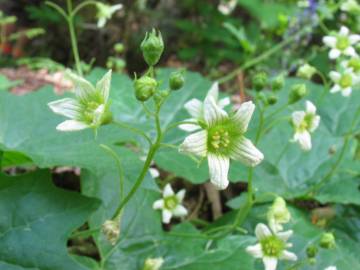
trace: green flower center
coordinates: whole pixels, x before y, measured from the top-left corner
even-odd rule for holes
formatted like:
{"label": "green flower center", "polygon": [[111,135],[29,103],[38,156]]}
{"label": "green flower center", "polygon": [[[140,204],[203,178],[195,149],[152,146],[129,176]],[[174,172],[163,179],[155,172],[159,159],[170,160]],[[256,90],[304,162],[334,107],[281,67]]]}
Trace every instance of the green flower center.
{"label": "green flower center", "polygon": [[224,121],[216,124],[208,129],[207,147],[209,152],[219,154],[225,155],[229,155],[229,154],[234,142],[241,135],[235,124],[229,119]]}
{"label": "green flower center", "polygon": [[349,59],[348,66],[348,67],[352,68],[356,73],[360,72],[360,59],[354,58],[350,60]]}
{"label": "green flower center", "polygon": [[165,197],[164,200],[164,204],[165,208],[169,210],[173,210],[179,203],[178,199],[177,199],[176,195],[172,195],[172,196]]}
{"label": "green flower center", "polygon": [[307,114],[306,114],[303,120],[300,125],[299,124],[298,130],[301,131],[309,130],[312,125],[314,119],[314,115],[309,113]]}
{"label": "green flower center", "polygon": [[262,250],[265,256],[272,257],[276,257],[276,258],[280,257],[281,254],[285,248],[285,242],[281,240],[281,239],[274,235],[271,235],[261,240],[260,242]]}
{"label": "green flower center", "polygon": [[339,85],[343,88],[347,88],[351,86],[352,86],[352,79],[351,75],[347,74],[343,74],[339,82]]}
{"label": "green flower center", "polygon": [[[79,101],[81,105],[80,118],[79,120],[88,124],[89,125],[93,124],[95,116],[95,112],[98,107],[105,102],[100,92],[101,91],[96,91],[93,95],[89,96],[85,99]],[[106,108],[105,111],[107,110]]]}
{"label": "green flower center", "polygon": [[349,40],[347,36],[339,36],[337,37],[336,48],[342,51],[346,49],[350,46],[350,44]]}

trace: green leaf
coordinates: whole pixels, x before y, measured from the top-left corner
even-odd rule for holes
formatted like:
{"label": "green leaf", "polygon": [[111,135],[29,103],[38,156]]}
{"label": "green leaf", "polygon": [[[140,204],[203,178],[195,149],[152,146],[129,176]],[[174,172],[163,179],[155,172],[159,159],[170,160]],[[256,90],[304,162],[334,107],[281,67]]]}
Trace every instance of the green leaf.
{"label": "green leaf", "polygon": [[18,80],[14,81],[12,81],[8,80],[7,77],[1,74],[0,75],[0,90],[6,90],[18,85],[19,84],[23,81]]}
{"label": "green leaf", "polygon": [[71,232],[84,223],[89,216],[100,204],[97,200],[88,198],[72,192],[62,190],[53,186],[49,172],[45,171],[37,171],[28,174],[12,177],[1,174],[0,191],[0,268],[12,270],[27,269],[87,269],[74,261],[67,252],[66,247],[67,239]]}

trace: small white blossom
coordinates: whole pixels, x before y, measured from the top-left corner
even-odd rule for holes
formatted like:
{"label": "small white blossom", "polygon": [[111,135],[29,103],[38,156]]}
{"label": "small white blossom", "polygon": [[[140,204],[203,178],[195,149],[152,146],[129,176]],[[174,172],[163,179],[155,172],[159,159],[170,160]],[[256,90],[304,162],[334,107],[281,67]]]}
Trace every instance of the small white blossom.
{"label": "small white blossom", "polygon": [[96,85],[95,87],[85,79],[76,75],[76,74],[69,72],[67,74],[73,82],[75,86],[75,98],[66,98],[48,103],[48,105],[53,112],[60,115],[70,118],[70,120],[67,120],[59,124],[56,128],[60,131],[76,131],[88,128],[97,128],[101,125],[110,121],[111,117],[108,101],[110,89],[111,75],[111,71],[110,69]]}
{"label": "small white blossom", "polygon": [[267,214],[268,222],[271,229],[275,232],[282,231],[283,229],[282,223],[283,224],[285,224],[289,222],[291,218],[291,215],[289,211],[286,206],[286,201],[281,197],[277,197],[274,201]]}
{"label": "small white blossom", "polygon": [[344,26],[342,26],[338,34],[323,37],[323,41],[325,45],[331,48],[330,52],[329,53],[329,58],[332,59],[336,59],[341,55],[351,56],[355,56],[356,52],[353,46],[357,46],[356,45],[360,40],[360,35],[354,34],[350,34],[350,32],[348,28]]}
{"label": "small white blossom", "polygon": [[228,15],[232,13],[232,12],[235,8],[237,4],[237,0],[222,0],[218,6],[218,11],[224,15]]}
{"label": "small white blossom", "polygon": [[[185,103],[184,107],[192,117],[192,118],[184,120],[187,122],[192,122],[195,124],[183,124],[178,127],[188,132],[192,132],[196,130],[200,129],[200,127],[197,123],[199,122],[197,121],[204,121],[204,103],[201,101],[195,98],[192,99]],[[208,96],[212,96],[218,106],[222,109],[226,106],[230,104],[230,98],[228,97],[223,98],[219,100],[219,86],[218,82],[214,82],[208,92]]]}
{"label": "small white blossom", "polygon": [[98,21],[97,25],[99,28],[103,28],[108,20],[111,19],[111,18],[115,12],[122,9],[123,7],[123,5],[122,4],[118,4],[111,6],[97,1],[96,6],[98,10],[97,15]]}
{"label": "small white blossom", "polygon": [[150,258],[146,259],[144,265],[143,270],[160,270],[160,269],[164,262],[164,259],[160,257],[158,258]]}
{"label": "small white blossom", "polygon": [[163,223],[168,224],[173,216],[176,217],[181,217],[186,216],[188,212],[186,208],[181,204],[184,198],[185,194],[185,190],[183,189],[179,191],[179,192],[175,194],[173,190],[170,185],[171,184],[167,184],[164,189],[163,192],[163,198],[158,200],[154,202],[153,207],[156,210],[161,209],[162,211],[162,219]]}
{"label": "small white blossom", "polygon": [[258,240],[257,244],[247,247],[246,251],[255,258],[261,258],[263,261],[266,270],[276,270],[277,266],[279,260],[287,260],[296,261],[298,257],[293,253],[286,250],[287,248],[292,247],[292,244],[287,242],[293,232],[291,230],[282,232],[272,233],[270,229],[264,224],[261,223],[256,226],[255,230],[255,234]]}
{"label": "small white blossom", "polygon": [[197,113],[193,113],[192,116],[197,119],[197,124],[194,124],[198,131],[188,136],[180,146],[180,151],[198,156],[202,158],[207,157],[210,177],[210,181],[219,189],[224,189],[229,185],[228,172],[230,164],[230,159],[237,160],[249,166],[256,166],[263,160],[264,156],[253,144],[249,139],[245,138],[244,134],[247,130],[250,120],[255,109],[255,106],[252,101],[241,104],[238,110],[230,115],[222,109],[222,107],[217,100],[217,96],[211,88],[205,99],[204,103],[198,102]]}
{"label": "small white blossom", "polygon": [[294,142],[298,142],[300,146],[304,151],[308,151],[312,148],[311,137],[310,133],[315,131],[319,125],[320,121],[320,116],[316,114],[316,108],[312,102],[306,100],[306,111],[296,111],[292,113],[292,122],[295,129],[295,133],[293,139]]}
{"label": "small white blossom", "polygon": [[325,270],[337,270],[336,266],[330,266],[324,269]]}
{"label": "small white blossom", "polygon": [[331,79],[334,83],[334,86],[330,89],[330,93],[334,93],[339,92],[345,97],[347,97],[351,95],[353,86],[357,83],[358,83],[359,78],[354,74],[352,69],[346,69],[341,72],[333,71],[330,72],[329,75]]}

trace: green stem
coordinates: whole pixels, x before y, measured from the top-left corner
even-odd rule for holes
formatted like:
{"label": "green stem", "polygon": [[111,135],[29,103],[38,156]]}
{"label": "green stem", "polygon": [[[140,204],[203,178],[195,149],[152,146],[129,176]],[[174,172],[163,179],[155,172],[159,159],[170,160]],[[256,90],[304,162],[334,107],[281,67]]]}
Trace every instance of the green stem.
{"label": "green stem", "polygon": [[59,14],[63,16],[66,21],[68,18],[68,16],[64,10],[65,9],[63,9],[58,5],[55,3],[48,1],[46,1],[45,4],[51,7],[56,10]]}
{"label": "green stem", "polygon": [[95,5],[96,7],[97,3],[98,2],[91,0],[87,0],[89,1],[85,1],[81,3],[75,8],[74,9],[72,13],[73,17],[74,16],[82,9],[89,5]]}
{"label": "green stem", "polygon": [[148,142],[151,147],[152,143],[152,142],[149,136],[148,136],[141,130],[126,124],[121,122],[115,121],[113,121],[114,124],[119,126],[120,127],[127,129],[132,132],[137,134],[141,136]]}
{"label": "green stem", "polygon": [[223,83],[232,79],[245,70],[265,60],[271,56],[275,53],[281,50],[285,47],[290,44],[295,40],[305,34],[309,32],[309,28],[305,27],[302,30],[288,38],[288,39],[283,40],[282,42],[263,53],[257,57],[251,59],[225,76],[217,80],[219,83]]}
{"label": "green stem", "polygon": [[83,76],[80,60],[78,48],[76,35],[74,25],[74,17],[72,9],[72,0],[67,0],[67,6],[68,10],[67,21],[70,34],[71,42],[72,49],[76,67],[77,71],[80,76]]}

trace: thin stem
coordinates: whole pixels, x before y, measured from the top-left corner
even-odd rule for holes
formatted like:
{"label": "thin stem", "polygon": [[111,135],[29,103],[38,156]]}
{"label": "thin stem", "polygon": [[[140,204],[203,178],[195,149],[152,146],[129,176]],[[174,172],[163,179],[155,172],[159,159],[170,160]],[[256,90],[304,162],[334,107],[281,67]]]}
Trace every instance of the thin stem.
{"label": "thin stem", "polygon": [[285,47],[290,44],[295,40],[305,34],[309,32],[309,28],[305,27],[302,30],[287,39],[283,40],[282,42],[268,50],[257,57],[251,59],[225,76],[217,80],[219,83],[223,83],[232,79],[245,70],[265,60],[275,53],[281,50]]}
{"label": "thin stem", "polygon": [[176,122],[171,124],[165,129],[164,133],[168,132],[168,131],[181,125],[187,124],[190,125],[196,125],[194,126],[199,125],[195,122],[187,121],[179,121],[181,122]]}
{"label": "thin stem", "polygon": [[76,7],[74,9],[72,13],[73,17],[74,16],[82,9],[89,5],[95,5],[96,7],[97,2],[92,0],[87,0],[89,1],[85,1],[81,3]]}
{"label": "thin stem", "polygon": [[64,10],[65,9],[63,9],[58,5],[55,3],[48,1],[46,1],[45,4],[51,7],[57,11],[57,12],[63,16],[65,20],[68,20],[68,16]]}
{"label": "thin stem", "polygon": [[73,54],[75,61],[76,68],[79,75],[82,76],[83,74],[82,72],[80,60],[78,48],[76,35],[74,25],[74,18],[72,8],[72,0],[67,0],[68,15],[67,18],[68,26],[70,34],[72,48]]}
{"label": "thin stem", "polygon": [[113,121],[114,124],[119,126],[120,127],[127,129],[132,132],[137,134],[141,136],[148,142],[151,147],[152,143],[152,142],[149,136],[145,135],[147,134],[141,130],[126,124],[121,122],[115,121]]}
{"label": "thin stem", "polygon": [[[103,144],[101,144],[100,147],[101,147],[111,155],[114,159],[116,163],[119,175],[120,185],[120,194],[121,200],[124,196],[124,171],[123,169],[121,160],[117,153],[108,146]],[[118,216],[119,214],[120,213],[115,213],[114,218]]]}

